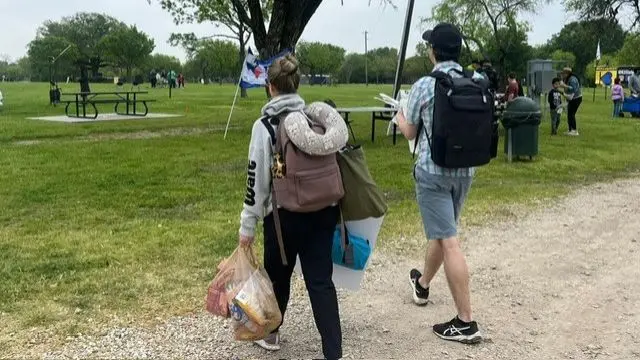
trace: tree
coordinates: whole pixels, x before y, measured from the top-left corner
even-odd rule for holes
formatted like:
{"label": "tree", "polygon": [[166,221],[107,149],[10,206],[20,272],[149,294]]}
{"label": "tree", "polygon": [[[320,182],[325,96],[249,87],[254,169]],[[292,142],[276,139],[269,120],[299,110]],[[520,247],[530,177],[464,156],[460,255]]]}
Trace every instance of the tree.
{"label": "tree", "polygon": [[[37,38],[28,44],[28,57],[30,61],[30,68],[33,80],[41,81],[58,80],[60,76],[64,77],[73,75],[77,70],[75,65],[77,61],[81,56],[77,46],[66,39],[61,37],[51,36]],[[65,53],[60,56],[52,67],[52,60],[65,50],[69,46],[71,46]],[[52,78],[54,79],[50,79],[50,70]]]}
{"label": "tree", "polygon": [[493,61],[503,75],[507,72],[506,67],[507,57],[515,50],[511,48],[519,43],[513,42],[508,37],[511,31],[500,31],[505,28],[516,31],[520,27],[526,26],[526,23],[518,22],[516,17],[521,13],[534,13],[539,6],[551,0],[503,0],[499,1],[483,0],[441,0],[432,10],[432,16],[422,20],[427,23],[432,24],[440,22],[449,22],[458,26],[464,36],[464,45],[470,53],[474,47],[486,56],[485,47],[492,42],[494,46],[494,56]]}
{"label": "tree", "polygon": [[146,63],[144,68],[144,72],[147,73],[151,72],[152,70],[159,71],[172,69],[177,70],[181,69],[182,67],[180,60],[176,57],[162,54],[152,54],[148,59]]}
{"label": "tree", "polygon": [[564,4],[567,10],[577,12],[580,18],[584,20],[590,20],[605,19],[618,24],[620,17],[631,18],[631,29],[636,28],[640,23],[640,2],[637,0],[563,0]]}
{"label": "tree", "polygon": [[554,50],[551,45],[552,44],[546,43],[545,44],[541,44],[537,45],[532,48],[531,57],[533,59],[546,59],[550,58]]}
{"label": "tree", "polygon": [[[248,25],[252,31],[255,43],[261,57],[266,58],[272,57],[281,51],[287,49],[295,50],[296,44],[309,21],[323,0],[272,0],[270,17],[267,30],[266,14],[260,0],[230,0],[241,22]],[[380,0],[380,3],[389,4],[394,7],[392,0]],[[369,6],[372,0],[368,0]]]}
{"label": "tree", "polygon": [[317,42],[301,42],[297,48],[297,57],[298,57],[302,72],[309,76],[324,75],[336,75],[344,62],[345,54],[345,49],[334,45]]}
{"label": "tree", "polygon": [[640,34],[636,33],[632,33],[627,35],[622,49],[618,52],[617,56],[617,60],[618,64],[623,65],[640,65]]}
{"label": "tree", "polygon": [[[187,23],[199,23],[212,22],[217,27],[221,25],[227,28],[233,35],[231,36],[216,34],[207,38],[222,37],[232,38],[238,42],[238,64],[242,64],[244,60],[246,52],[246,45],[251,35],[251,29],[239,17],[236,7],[231,0],[158,0],[163,9],[167,10],[172,16],[176,25]],[[193,33],[179,34],[171,34],[170,43],[174,46],[180,44],[187,49],[187,52],[197,46],[199,40],[204,40],[208,39],[198,39]],[[260,4],[264,17],[264,21],[268,21],[272,0],[260,0]],[[241,97],[247,97],[246,89],[242,88]],[[248,1],[242,0],[242,8],[246,7]]]}
{"label": "tree", "polygon": [[347,84],[352,83],[364,83],[365,75],[365,58],[364,54],[352,53],[346,56],[340,69],[340,81]]}
{"label": "tree", "polygon": [[395,79],[395,75],[397,67],[398,54],[398,50],[394,48],[385,47],[379,48],[369,51],[370,67],[370,72],[376,75],[376,83],[392,83]]}
{"label": "tree", "polygon": [[404,83],[415,83],[419,79],[427,74],[433,69],[433,65],[427,67],[423,57],[419,56],[413,56],[405,60],[405,64],[402,79]]}
{"label": "tree", "polygon": [[[51,37],[56,37],[61,39],[65,39],[68,43],[76,45],[78,55],[76,60],[79,65],[86,64],[88,65],[94,77],[98,75],[99,69],[102,65],[103,56],[98,45],[102,38],[115,31],[126,27],[125,24],[112,17],[97,13],[90,13],[82,12],[69,17],[65,17],[58,21],[46,21],[37,33],[36,40]],[[49,57],[58,55],[50,53],[44,55]],[[43,59],[33,59],[38,62],[42,62]]]}
{"label": "tree", "polygon": [[561,68],[567,66],[573,68],[575,67],[576,58],[574,54],[570,52],[568,52],[558,49],[551,54],[551,59],[558,62],[555,67],[556,70],[561,70]]}
{"label": "tree", "polygon": [[24,57],[13,63],[9,58],[0,59],[0,81],[4,80],[7,81],[18,81],[25,80],[29,79],[29,66],[28,58]]}
{"label": "tree", "polygon": [[237,62],[235,61],[235,57],[238,52],[238,46],[231,42],[219,40],[211,41],[203,41],[203,47],[207,49],[204,53],[207,57],[208,62],[211,75],[218,79],[218,80],[221,85],[225,78],[235,77],[239,72],[239,68]]}
{"label": "tree", "polygon": [[132,82],[132,72],[134,68],[143,66],[148,60],[149,56],[155,47],[154,40],[149,38],[145,33],[139,31],[135,25],[134,26],[117,29],[107,35],[99,42],[98,47],[110,62],[114,66],[125,70],[127,79]]}
{"label": "tree", "polygon": [[605,19],[592,20],[573,22],[565,25],[561,31],[549,40],[550,47],[554,49],[558,49],[575,54],[575,64],[576,74],[580,75],[584,75],[584,70],[587,64],[595,59],[598,41],[600,41],[602,54],[614,54],[623,47],[625,37],[625,33],[621,26]]}
{"label": "tree", "polygon": [[498,33],[501,43],[491,42],[487,43],[486,51],[491,59],[500,59],[500,65],[504,79],[507,73],[514,72],[518,78],[525,77],[527,70],[527,61],[531,58],[532,48],[527,41],[527,27],[522,24],[513,23],[508,27],[499,28]]}
{"label": "tree", "polygon": [[214,40],[200,40],[190,55],[189,60],[185,66],[188,76],[194,78],[201,78],[207,81],[213,77],[218,79],[221,84],[223,79],[237,74],[238,70],[238,65],[236,61],[237,46],[228,41]]}

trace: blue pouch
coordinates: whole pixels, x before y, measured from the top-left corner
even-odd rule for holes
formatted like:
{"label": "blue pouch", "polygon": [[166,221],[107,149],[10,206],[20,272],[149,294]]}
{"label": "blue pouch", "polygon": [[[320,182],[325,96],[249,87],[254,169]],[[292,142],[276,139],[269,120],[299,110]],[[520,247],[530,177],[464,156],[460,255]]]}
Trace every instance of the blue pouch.
{"label": "blue pouch", "polygon": [[334,232],[332,252],[332,259],[334,263],[354,270],[362,270],[364,269],[371,254],[371,247],[369,241],[366,239],[349,233],[344,226],[346,235],[345,238],[345,244],[343,244],[342,237],[342,225],[339,225]]}

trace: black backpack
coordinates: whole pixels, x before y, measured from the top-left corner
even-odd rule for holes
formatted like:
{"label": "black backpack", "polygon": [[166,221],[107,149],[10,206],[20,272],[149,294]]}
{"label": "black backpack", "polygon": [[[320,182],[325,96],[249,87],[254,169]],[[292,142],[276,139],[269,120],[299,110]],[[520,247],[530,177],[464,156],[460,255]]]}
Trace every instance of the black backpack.
{"label": "black backpack", "polygon": [[[431,152],[431,158],[436,165],[446,168],[464,168],[480,166],[488,164],[495,155],[492,149],[494,114],[494,99],[489,89],[489,82],[485,79],[473,79],[473,71],[467,71],[463,72],[453,69],[464,76],[457,79],[439,70],[428,75],[436,79],[432,128],[430,138],[425,128],[425,133]],[[416,145],[424,124],[421,118],[418,127]]]}

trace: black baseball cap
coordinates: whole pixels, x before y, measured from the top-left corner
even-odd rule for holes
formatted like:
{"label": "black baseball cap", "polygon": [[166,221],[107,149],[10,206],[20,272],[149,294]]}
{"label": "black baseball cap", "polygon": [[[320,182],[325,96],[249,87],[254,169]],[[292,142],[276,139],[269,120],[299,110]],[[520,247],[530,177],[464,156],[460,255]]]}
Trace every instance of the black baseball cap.
{"label": "black baseball cap", "polygon": [[453,55],[457,54],[460,52],[462,45],[462,35],[458,28],[455,25],[447,23],[440,23],[431,30],[425,31],[422,36],[425,41],[430,44],[433,48],[445,53]]}

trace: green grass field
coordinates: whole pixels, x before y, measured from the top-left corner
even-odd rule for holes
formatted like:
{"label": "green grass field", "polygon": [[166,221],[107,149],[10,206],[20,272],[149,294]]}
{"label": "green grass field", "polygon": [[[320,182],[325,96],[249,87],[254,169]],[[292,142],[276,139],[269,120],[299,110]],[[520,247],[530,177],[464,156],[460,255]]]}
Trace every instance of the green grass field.
{"label": "green grass field", "polygon": [[[99,324],[114,324],[130,321],[142,323],[201,309],[207,286],[221,257],[228,255],[236,245],[239,214],[244,193],[245,166],[251,126],[266,98],[262,89],[249,90],[250,99],[239,99],[227,140],[222,137],[234,91],[233,86],[191,86],[174,92],[171,100],[166,89],[151,91],[158,102],[151,105],[151,111],[184,114],[179,118],[72,124],[24,119],[31,116],[64,114],[64,108],[49,106],[47,84],[0,84],[0,88],[6,100],[0,115],[0,301],[0,354],[19,350],[34,331],[48,331],[51,341],[94,329]],[[513,205],[537,205],[564,194],[579,185],[620,177],[640,168],[640,121],[629,119],[611,120],[611,104],[600,91],[594,104],[588,89],[578,116],[580,137],[550,136],[549,118],[545,118],[540,130],[540,155],[532,162],[507,163],[504,154],[479,171],[463,216],[466,224],[478,224],[509,216]],[[378,122],[376,143],[370,142],[370,119],[364,115],[354,117],[356,135],[364,145],[372,174],[387,196],[391,207],[381,234],[382,251],[408,253],[422,246],[422,230],[414,197],[411,156],[404,138],[394,147],[386,133],[386,123]],[[391,86],[341,86],[337,87],[304,87],[300,92],[309,101],[333,98],[339,106],[379,105],[373,98],[379,92],[391,93]],[[92,90],[110,90],[112,85],[94,86]],[[64,90],[77,91],[77,84],[66,85]],[[110,106],[102,106],[103,111],[111,112]]]}

